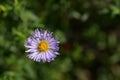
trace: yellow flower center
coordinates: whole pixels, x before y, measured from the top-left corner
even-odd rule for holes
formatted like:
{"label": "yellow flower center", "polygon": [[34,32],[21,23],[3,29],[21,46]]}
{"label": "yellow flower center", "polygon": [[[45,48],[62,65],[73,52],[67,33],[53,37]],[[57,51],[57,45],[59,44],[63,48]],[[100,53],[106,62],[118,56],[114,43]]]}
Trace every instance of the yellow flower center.
{"label": "yellow flower center", "polygon": [[44,51],[48,50],[49,46],[48,42],[47,42],[43,40],[43,41],[40,42],[38,48],[40,51]]}

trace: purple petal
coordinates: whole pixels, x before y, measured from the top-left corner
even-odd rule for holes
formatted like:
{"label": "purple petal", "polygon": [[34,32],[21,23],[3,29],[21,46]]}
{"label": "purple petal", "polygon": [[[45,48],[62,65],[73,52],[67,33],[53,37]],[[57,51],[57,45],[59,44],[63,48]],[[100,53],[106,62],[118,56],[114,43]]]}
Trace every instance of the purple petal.
{"label": "purple petal", "polygon": [[57,55],[53,54],[53,51],[49,50],[47,53],[49,54],[50,58],[55,58],[56,56]]}

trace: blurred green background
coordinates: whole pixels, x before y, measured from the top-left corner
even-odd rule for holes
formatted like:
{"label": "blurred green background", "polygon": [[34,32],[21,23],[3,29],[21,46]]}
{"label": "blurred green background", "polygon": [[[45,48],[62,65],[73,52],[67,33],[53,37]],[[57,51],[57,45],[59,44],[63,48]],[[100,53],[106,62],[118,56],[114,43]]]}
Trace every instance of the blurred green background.
{"label": "blurred green background", "polygon": [[[0,0],[0,80],[120,80],[120,0]],[[54,35],[57,35],[60,41],[60,52],[59,50],[60,55],[53,61],[49,63],[44,63],[42,62],[38,63],[26,58],[27,53],[25,51],[24,43],[27,38],[31,34],[28,34],[36,28],[44,28],[54,32]]]}

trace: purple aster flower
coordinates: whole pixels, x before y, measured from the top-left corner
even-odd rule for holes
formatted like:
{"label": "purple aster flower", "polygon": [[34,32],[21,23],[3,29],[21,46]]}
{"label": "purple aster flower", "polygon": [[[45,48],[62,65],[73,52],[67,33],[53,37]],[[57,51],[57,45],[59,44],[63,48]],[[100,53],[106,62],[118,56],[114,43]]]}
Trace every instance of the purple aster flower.
{"label": "purple aster flower", "polygon": [[31,53],[27,55],[28,58],[33,59],[33,60],[38,62],[42,61],[45,62],[49,62],[53,60],[54,60],[54,59],[59,53],[58,54],[59,46],[58,48],[59,42],[57,38],[58,37],[53,37],[52,32],[50,32],[46,30],[40,30],[36,29],[35,31],[31,33],[31,37],[28,38],[25,43],[25,47],[29,49],[25,51]]}

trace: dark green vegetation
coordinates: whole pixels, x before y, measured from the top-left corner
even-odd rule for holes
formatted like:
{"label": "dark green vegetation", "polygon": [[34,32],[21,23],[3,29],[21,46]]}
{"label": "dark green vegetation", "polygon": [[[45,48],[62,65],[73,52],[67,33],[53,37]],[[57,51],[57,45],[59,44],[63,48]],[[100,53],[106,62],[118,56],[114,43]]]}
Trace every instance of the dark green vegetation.
{"label": "dark green vegetation", "polygon": [[[120,80],[120,0],[0,0],[0,80]],[[26,38],[31,34],[28,34],[36,28],[44,28],[54,32],[54,35],[57,35],[60,41],[60,54],[55,60],[50,63],[41,63],[43,62],[38,63],[26,58],[27,53],[25,53],[25,49],[24,44]]]}

